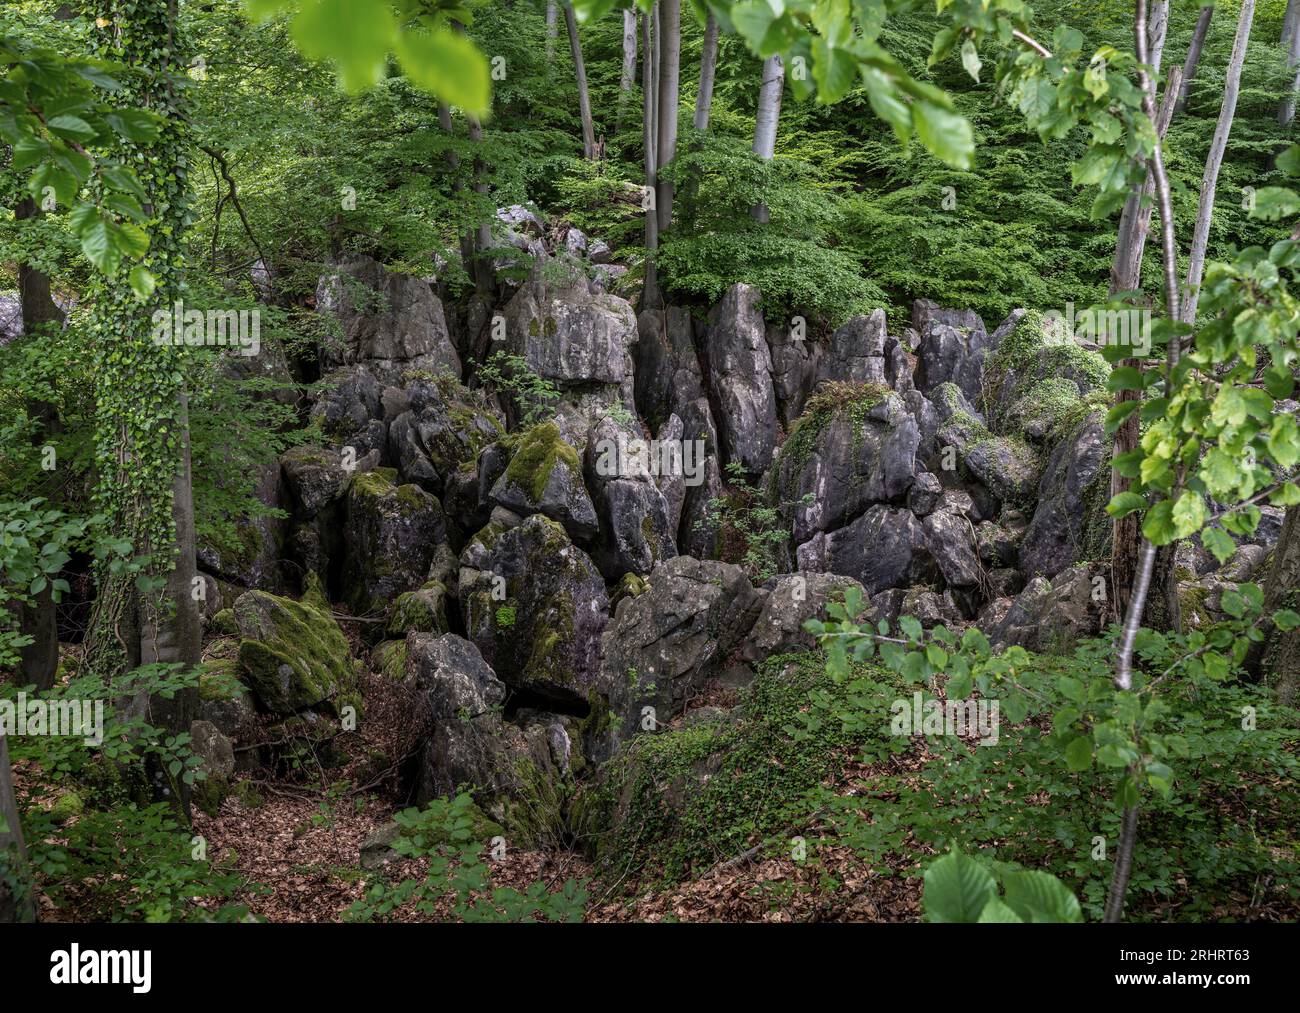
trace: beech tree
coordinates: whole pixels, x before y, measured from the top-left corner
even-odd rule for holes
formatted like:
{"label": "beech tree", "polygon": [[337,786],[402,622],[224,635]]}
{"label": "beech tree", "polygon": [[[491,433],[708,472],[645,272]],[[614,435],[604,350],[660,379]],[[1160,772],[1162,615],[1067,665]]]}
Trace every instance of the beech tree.
{"label": "beech tree", "polygon": [[719,26],[715,14],[710,10],[707,14],[701,57],[699,83],[693,125],[695,130],[704,131],[708,129],[716,70],[719,35]]}

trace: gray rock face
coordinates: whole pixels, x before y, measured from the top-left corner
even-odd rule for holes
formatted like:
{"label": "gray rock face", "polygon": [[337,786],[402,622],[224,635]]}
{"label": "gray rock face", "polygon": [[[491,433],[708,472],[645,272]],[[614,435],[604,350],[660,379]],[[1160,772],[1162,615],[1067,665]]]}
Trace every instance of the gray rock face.
{"label": "gray rock face", "polygon": [[670,306],[663,310],[645,310],[638,317],[639,339],[635,348],[635,399],[638,410],[651,426],[658,426],[673,412],[680,414],[682,406],[704,396],[702,373],[693,335],[693,324],[688,309]]}
{"label": "gray rock face", "polygon": [[[257,588],[278,593],[286,591],[286,582],[279,564],[288,530],[288,521],[281,517],[264,515],[260,516],[242,516],[233,520],[234,538],[200,538],[197,547],[197,562],[204,570],[220,578],[245,588]],[[253,494],[268,508],[281,509],[289,505],[283,488],[279,461],[273,460],[257,467]]]}
{"label": "gray rock face", "polygon": [[371,471],[378,465],[379,455],[375,451],[356,461],[356,467],[350,470],[344,467],[341,455],[332,449],[309,446],[301,446],[288,449],[279,459],[285,484],[292,496],[295,515],[304,520],[309,520],[340,499],[352,475]]}
{"label": "gray rock face", "polygon": [[850,524],[829,533],[821,532],[797,548],[798,569],[822,571],[849,576],[859,580],[871,596],[890,587],[904,586],[923,581],[935,571],[922,525],[909,510],[876,504]]}
{"label": "gray rock face", "polygon": [[423,584],[437,545],[446,541],[445,519],[439,500],[416,485],[394,485],[392,470],[371,472],[352,479],[345,502],[343,588],[346,601],[357,614],[383,614],[397,596]]}
{"label": "gray rock face", "polygon": [[388,453],[405,481],[417,484],[436,495],[443,495],[451,478],[462,465],[473,460],[481,449],[504,433],[504,420],[487,405],[484,399],[457,385],[441,385],[418,379],[403,388],[385,388],[382,398],[386,410],[394,414],[388,432]]}
{"label": "gray rock face", "polygon": [[1034,577],[1013,601],[999,624],[985,629],[991,641],[1000,646],[1019,645],[1033,651],[1067,651],[1080,640],[1098,635],[1101,627],[1105,602],[1094,600],[1094,577],[1106,576],[1100,563],[1066,569],[1050,581],[1044,577]]}
{"label": "gray rock face", "polygon": [[943,383],[954,383],[971,402],[977,401],[981,394],[981,382],[984,360],[991,346],[990,340],[982,327],[971,330],[932,320],[921,333],[921,340],[916,352],[917,360],[915,378],[916,388],[928,395]]}
{"label": "gray rock face", "polygon": [[624,425],[607,416],[590,431],[585,458],[585,478],[599,505],[601,540],[594,557],[607,579],[614,580],[625,573],[648,574],[660,560],[677,555],[675,526],[671,521],[669,503],[653,473],[666,464],[670,471],[675,467],[673,459],[652,455],[651,447],[630,424]]}
{"label": "gray rock face", "polygon": [[1037,456],[1023,441],[995,436],[970,444],[963,454],[963,462],[974,478],[985,486],[996,497],[1003,502],[1024,503],[1031,499],[1038,484],[1041,470]]}
{"label": "gray rock face", "polygon": [[495,523],[476,534],[461,554],[460,592],[467,634],[497,674],[509,687],[527,690],[568,706],[584,704],[596,682],[600,664],[600,637],[607,620],[608,601],[602,577],[590,558],[570,541],[562,526],[538,513],[509,530]]}
{"label": "gray rock face", "polygon": [[334,371],[322,379],[320,396],[311,410],[311,417],[317,421],[323,433],[338,447],[352,446],[358,459],[371,451],[383,453],[387,439],[381,384],[367,366],[348,366]]}
{"label": "gray rock face", "polygon": [[193,722],[190,728],[193,752],[202,760],[200,769],[208,779],[228,779],[233,775],[235,768],[235,758],[231,740],[209,721],[199,719]]}
{"label": "gray rock face", "polygon": [[1019,566],[1026,575],[1053,577],[1085,555],[1085,528],[1105,519],[1089,515],[1089,510],[1100,510],[1109,498],[1109,490],[1095,491],[1095,483],[1108,481],[1103,474],[1109,453],[1101,416],[1097,414],[1088,417],[1053,449],[1038,489],[1037,506],[1019,551]]}
{"label": "gray rock face", "polygon": [[912,309],[912,326],[918,334],[923,335],[932,323],[972,331],[985,331],[986,327],[980,315],[972,310],[954,310],[941,307],[934,301],[927,299],[919,299],[914,301]]}
{"label": "gray rock face", "polygon": [[862,383],[869,382],[901,391],[912,387],[912,366],[898,340],[888,334],[884,309],[877,309],[868,314],[853,317],[833,333],[817,365],[816,383],[828,380]]}
{"label": "gray rock face", "polygon": [[621,385],[633,375],[630,349],[637,341],[637,320],[631,305],[617,296],[591,293],[584,280],[576,278],[566,285],[553,286],[536,277],[522,285],[505,309],[507,340],[512,351],[524,357],[530,369],[542,378],[556,383],[562,390],[585,384]]}
{"label": "gray rock face", "polygon": [[938,478],[927,470],[916,475],[912,486],[908,494],[908,507],[917,517],[922,518],[932,512],[939,506],[943,490],[942,486]]}
{"label": "gray rock face", "polygon": [[446,323],[442,305],[427,282],[415,277],[390,272],[371,257],[349,258],[318,283],[316,302],[318,311],[332,314],[339,321],[340,338],[323,342],[322,361],[327,367],[368,361],[381,373],[394,374],[413,368],[434,372],[447,371],[459,379],[462,367]]}
{"label": "gray rock face", "polygon": [[773,386],[781,421],[788,429],[800,415],[813,385],[817,363],[814,346],[809,341],[796,338],[788,328],[768,325],[765,332],[771,358]]}
{"label": "gray rock face", "polygon": [[785,575],[773,579],[758,617],[744,641],[743,656],[748,661],[759,662],[771,656],[796,650],[812,650],[815,646],[814,637],[802,629],[806,620],[823,616],[826,603],[835,599],[842,600],[846,589],[856,586],[866,600],[865,592],[860,583],[852,578],[832,574],[808,572]]}
{"label": "gray rock face", "polygon": [[916,469],[915,455],[921,439],[915,420],[898,397],[891,395],[864,411],[851,405],[837,412],[816,435],[806,456],[784,453],[777,459],[776,478],[781,498],[793,504],[793,537],[796,544],[804,542],[820,531],[834,530],[871,503],[896,501],[905,495],[912,484]]}
{"label": "gray rock face", "polygon": [[947,584],[955,588],[968,588],[978,585],[982,570],[976,549],[973,526],[966,517],[948,511],[936,511],[925,517],[922,523],[928,548]]}
{"label": "gray rock face", "polygon": [[648,579],[645,593],[622,600],[602,640],[600,687],[612,710],[613,746],[637,733],[644,719],[643,708],[654,707],[654,721],[665,723],[681,710],[690,693],[704,683],[715,663],[722,661],[755,622],[761,599],[739,567],[721,562],[679,556],[658,565]]}
{"label": "gray rock face", "polygon": [[752,286],[737,283],[710,312],[706,348],[714,417],[718,425],[722,458],[725,465],[736,461],[751,475],[761,474],[771,463],[775,444],[777,423],[776,400],[771,375],[772,367],[763,320],[758,308],[759,292]]}
{"label": "gray rock face", "polygon": [[436,719],[467,719],[476,718],[497,708],[505,702],[507,691],[474,644],[454,634],[433,635],[424,633],[409,633],[406,639],[406,674],[425,696],[430,718]]}
{"label": "gray rock face", "polygon": [[433,798],[454,795],[461,785],[471,785],[476,799],[490,816],[501,819],[509,812],[512,800],[519,799],[528,789],[536,790],[537,785],[523,782],[520,769],[531,769],[544,784],[559,781],[559,773],[553,768],[546,730],[538,726],[525,730],[502,720],[497,714],[486,714],[469,720],[445,719],[435,721],[421,757],[420,772],[416,788],[416,801],[421,804]]}

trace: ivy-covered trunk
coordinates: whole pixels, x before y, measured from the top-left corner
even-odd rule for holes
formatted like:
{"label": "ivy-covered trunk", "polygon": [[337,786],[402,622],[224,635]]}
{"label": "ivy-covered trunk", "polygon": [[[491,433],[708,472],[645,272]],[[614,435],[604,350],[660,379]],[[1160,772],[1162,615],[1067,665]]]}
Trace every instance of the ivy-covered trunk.
{"label": "ivy-covered trunk", "polygon": [[[192,593],[195,576],[194,518],[189,457],[184,346],[154,343],[152,315],[183,298],[183,235],[189,223],[188,149],[180,81],[187,68],[177,30],[175,0],[109,0],[102,5],[97,50],[131,68],[126,97],[163,118],[157,141],[142,145],[124,144],[118,157],[135,168],[145,193],[149,249],[143,263],[157,284],[144,299],[118,270],[97,291],[92,322],[96,368],[96,428],[97,500],[113,536],[129,544],[127,555],[140,563],[139,572],[102,570],[87,640],[88,666],[106,678],[152,662],[196,665],[200,654],[199,614]],[[131,709],[170,731],[187,731],[198,700],[191,689],[166,702],[138,692],[130,701]],[[152,771],[158,792],[188,807],[188,789],[164,771]]]}
{"label": "ivy-covered trunk", "polygon": [[[52,586],[48,586],[33,596],[33,604],[22,607],[20,616],[21,632],[32,637],[32,643],[21,649],[23,682],[34,684],[38,690],[47,690],[53,685],[58,665],[58,640],[55,605]],[[18,264],[19,293],[24,335],[37,335],[42,328],[62,326],[63,314],[52,298],[50,277],[37,267],[23,261]],[[33,435],[37,445],[43,445],[60,426],[57,406],[46,401],[33,399],[26,404],[27,415],[41,425]],[[41,213],[32,197],[25,197],[15,205],[14,216],[17,221],[37,218]],[[38,493],[52,501],[57,471],[44,474]]]}

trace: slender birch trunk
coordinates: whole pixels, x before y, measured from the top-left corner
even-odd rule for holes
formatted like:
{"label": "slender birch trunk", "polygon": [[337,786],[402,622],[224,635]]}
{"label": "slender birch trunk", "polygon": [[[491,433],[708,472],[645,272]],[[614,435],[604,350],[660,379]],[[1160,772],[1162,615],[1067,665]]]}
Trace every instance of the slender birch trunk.
{"label": "slender birch trunk", "polygon": [[1180,319],[1186,323],[1194,323],[1205,260],[1217,181],[1231,130],[1238,98],[1241,74],[1245,60],[1256,0],[1243,0],[1226,76],[1224,92],[1219,116],[1203,175],[1199,206],[1195,224],[1186,282],[1187,294]]}
{"label": "slender birch trunk", "polygon": [[711,10],[707,17],[701,57],[700,76],[693,125],[696,130],[705,132],[708,128],[716,70],[716,64],[718,51],[719,25]]}
{"label": "slender birch trunk", "polygon": [[642,301],[643,308],[655,308],[661,304],[654,258],[658,245],[658,219],[655,201],[657,178],[656,144],[657,139],[655,69],[657,59],[656,30],[657,19],[653,10],[643,19],[642,29],[643,70],[642,75],[643,107],[643,139],[645,170],[644,227],[645,262]]}
{"label": "slender birch trunk", "polygon": [[[784,68],[780,55],[775,55],[766,59],[763,65],[761,85],[756,116],[755,137],[752,151],[765,160],[771,160],[774,155],[784,81]],[[767,223],[769,219],[768,208],[763,204],[757,204],[752,211],[753,217],[760,222]]]}
{"label": "slender birch trunk", "polygon": [[571,3],[564,3],[564,14],[575,72],[578,90],[584,158],[588,160],[595,159],[596,147],[589,92],[585,67],[574,9]]}
{"label": "slender birch trunk", "polygon": [[[657,171],[672,162],[676,155],[680,82],[680,50],[681,44],[680,21],[681,0],[660,0],[660,41],[657,107],[658,111],[656,153]],[[659,233],[665,232],[671,225],[674,195],[673,183],[656,174],[656,197]]]}
{"label": "slender birch trunk", "polygon": [[1181,112],[1187,102],[1191,85],[1197,71],[1201,54],[1214,9],[1213,6],[1203,6],[1200,10],[1183,69],[1182,79],[1174,112]]}

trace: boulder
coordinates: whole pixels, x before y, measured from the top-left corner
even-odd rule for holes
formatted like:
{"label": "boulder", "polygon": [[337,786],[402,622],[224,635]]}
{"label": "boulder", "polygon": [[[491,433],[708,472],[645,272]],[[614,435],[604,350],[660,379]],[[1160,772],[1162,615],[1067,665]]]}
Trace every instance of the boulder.
{"label": "boulder", "polygon": [[654,708],[654,722],[665,723],[680,712],[689,696],[703,684],[717,663],[722,662],[754,625],[762,600],[740,568],[723,562],[679,556],[662,563],[649,575],[644,593],[621,600],[600,644],[600,689],[609,702],[612,740],[604,745],[608,751],[643,727],[646,706]]}
{"label": "boulder", "polygon": [[872,384],[832,384],[820,389],[780,450],[774,472],[776,502],[790,504],[795,544],[804,543],[817,532],[833,530],[874,503],[896,501],[905,496],[915,477],[915,457],[920,438],[915,420],[898,397]]}
{"label": "boulder", "polygon": [[591,498],[584,483],[582,461],[578,451],[564,439],[556,422],[537,424],[518,437],[508,464],[491,488],[489,499],[493,505],[503,507],[521,516],[540,513],[560,523],[574,540],[587,540],[595,537],[599,530],[599,520]]}
{"label": "boulder", "polygon": [[419,588],[424,582],[437,545],[446,541],[446,526],[440,501],[415,484],[397,485],[393,469],[379,469],[355,477],[349,487],[344,510],[344,555],[342,581],[344,598],[357,614],[382,615],[401,593]]}
{"label": "boulder", "polygon": [[823,616],[827,601],[844,599],[845,590],[855,586],[866,600],[862,585],[852,578],[831,574],[810,572],[782,575],[769,582],[761,611],[751,630],[744,639],[742,654],[746,660],[757,663],[776,655],[798,650],[812,650],[816,647],[814,637],[803,629],[804,621]]}
{"label": "boulder", "polygon": [[1053,450],[1038,487],[1036,507],[1019,550],[1018,566],[1027,577],[1038,576],[1053,577],[1077,561],[1098,557],[1104,553],[1109,536],[1110,520],[1103,510],[1110,497],[1109,440],[1105,437],[1102,415],[1094,414],[1081,421]]}
{"label": "boulder", "polygon": [[608,601],[602,577],[588,555],[572,544],[562,525],[538,513],[509,529],[494,521],[472,538],[461,554],[460,593],[468,639],[472,640],[497,674],[511,688],[524,690],[568,707],[585,705],[599,671],[600,637],[607,620]]}
{"label": "boulder", "polygon": [[852,577],[861,582],[871,596],[890,587],[900,587],[925,581],[936,574],[923,525],[909,510],[876,503],[849,525],[830,532],[821,532],[797,548],[798,569],[828,572]]}
{"label": "boulder", "polygon": [[412,632],[405,638],[406,678],[423,694],[428,716],[434,720],[449,719],[470,720],[498,710],[505,701],[507,690],[473,643],[453,634],[436,635]]}
{"label": "boulder", "polygon": [[232,609],[241,639],[238,651],[238,676],[252,691],[260,709],[278,715],[292,715],[312,707],[334,712],[355,692],[355,675],[348,642],[327,608],[309,600],[297,601],[254,590],[239,596]]}

